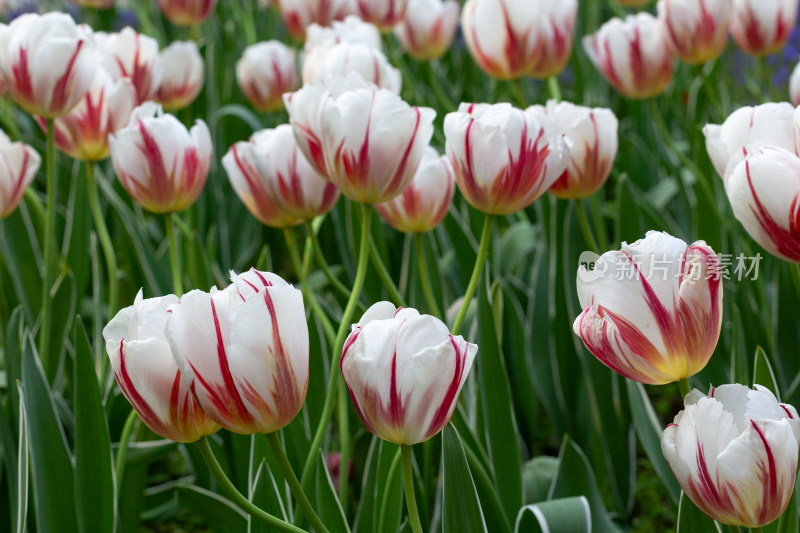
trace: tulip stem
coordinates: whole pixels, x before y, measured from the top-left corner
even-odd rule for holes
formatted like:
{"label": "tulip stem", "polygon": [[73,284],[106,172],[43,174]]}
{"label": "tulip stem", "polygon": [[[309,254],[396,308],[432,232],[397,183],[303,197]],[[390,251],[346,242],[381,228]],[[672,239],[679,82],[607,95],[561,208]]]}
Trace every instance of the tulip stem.
{"label": "tulip stem", "polygon": [[514,91],[514,95],[517,101],[519,108],[524,110],[527,107],[524,95],[522,84],[522,78],[517,78],[512,82],[512,86]]}
{"label": "tulip stem", "polygon": [[422,533],[423,530],[421,525],[419,513],[415,496],[414,483],[412,465],[412,449],[410,445],[402,444],[401,448],[403,468],[403,478],[406,501],[408,510],[409,520],[413,533]]}
{"label": "tulip stem", "polygon": [[451,334],[455,336],[459,334],[468,310],[470,302],[476,291],[484,266],[488,252],[494,215],[486,214],[477,256],[471,277],[465,294],[451,330]]}
{"label": "tulip stem", "polygon": [[688,378],[683,378],[677,381],[678,385],[682,398],[685,398],[691,391],[691,387]]}
{"label": "tulip stem", "polygon": [[596,238],[595,237],[588,220],[583,200],[576,200],[575,205],[579,224],[587,245],[590,246],[591,250],[596,253],[600,253],[600,249]]}
{"label": "tulip stem", "polygon": [[350,328],[354,311],[359,300],[366,276],[369,248],[372,211],[371,207],[362,204],[362,223],[357,270],[355,281],[343,314],[340,323],[333,349],[333,354],[323,410],[305,462],[301,478],[301,486],[306,489],[310,480],[310,476],[319,453],[325,432],[332,416],[340,372],[340,364],[343,346],[346,335]]}
{"label": "tulip stem", "polygon": [[117,276],[117,263],[112,241],[100,208],[98,189],[94,173],[94,162],[86,162],[86,172],[88,184],[90,206],[94,220],[95,228],[97,232],[105,258],[108,271],[109,292],[108,299],[108,318],[113,317],[117,310],[119,286]]}
{"label": "tulip stem", "polygon": [[547,83],[551,98],[557,102],[561,101],[562,97],[559,84],[557,77],[555,75],[548,78]]}
{"label": "tulip stem", "polygon": [[370,235],[370,254],[372,262],[376,269],[383,284],[389,293],[390,297],[397,306],[406,307],[405,301],[402,295],[401,295],[377,250],[377,246]]}
{"label": "tulip stem", "polygon": [[427,71],[429,83],[441,106],[449,112],[457,110],[457,106],[443,88],[435,71],[433,65],[433,61],[434,60],[423,62]]}
{"label": "tulip stem", "polygon": [[260,520],[279,531],[294,533],[308,533],[303,530],[276,517],[266,512],[253,504],[243,495],[238,490],[232,483],[222,469],[215,457],[209,445],[207,437],[203,436],[196,444],[199,451],[207,465],[222,489],[234,503],[240,507],[250,515]]}
{"label": "tulip stem", "polygon": [[165,213],[165,224],[169,250],[172,276],[175,293],[178,297],[183,296],[183,286],[181,274],[180,261],[177,244],[174,233],[172,213]]}
{"label": "tulip stem", "polygon": [[427,268],[427,264],[425,250],[424,235],[419,233],[414,236],[416,241],[418,265],[420,280],[424,294],[430,313],[437,317],[443,317],[440,310],[435,297],[433,293]]}
{"label": "tulip stem", "polygon": [[277,435],[275,432],[266,434],[267,440],[286,482],[287,482],[292,493],[302,509],[303,513],[310,522],[316,533],[328,533],[328,530],[317,515],[301,486],[295,474]]}
{"label": "tulip stem", "polygon": [[800,263],[790,263],[789,268],[792,279],[799,297],[800,295]]}
{"label": "tulip stem", "polygon": [[46,146],[46,213],[44,233],[43,258],[44,265],[42,293],[41,314],[42,318],[38,349],[46,373],[49,378],[53,380],[58,361],[53,361],[50,352],[50,347],[52,303],[52,289],[54,272],[53,267],[55,246],[54,242],[55,236],[55,207],[57,196],[56,192],[55,163],[56,155],[54,139],[54,119],[48,117],[46,121],[47,125]]}
{"label": "tulip stem", "polygon": [[115,462],[115,470],[117,489],[117,493],[121,494],[122,481],[126,464],[128,446],[136,424],[139,419],[136,411],[132,409],[126,420],[120,437],[118,449]]}
{"label": "tulip stem", "polygon": [[333,274],[325,259],[319,242],[310,220],[306,220],[305,224],[307,233],[311,241],[313,250],[317,263],[332,286],[341,294],[346,297],[350,297],[350,292]]}

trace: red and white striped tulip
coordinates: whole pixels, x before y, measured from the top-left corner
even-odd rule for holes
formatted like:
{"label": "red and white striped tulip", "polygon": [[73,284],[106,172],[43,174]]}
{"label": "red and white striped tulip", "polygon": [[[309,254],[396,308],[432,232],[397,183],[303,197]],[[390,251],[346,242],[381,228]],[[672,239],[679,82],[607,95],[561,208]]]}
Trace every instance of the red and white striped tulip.
{"label": "red and white striped tulip", "polygon": [[388,224],[399,231],[409,233],[421,233],[429,231],[439,225],[446,217],[454,195],[454,172],[450,160],[445,156],[441,156],[431,147],[427,147],[413,180],[400,195],[389,201],[375,205],[375,209]]}
{"label": "red and white striped tulip", "polygon": [[[790,100],[794,106],[800,106],[800,63],[797,64],[793,70],[791,75],[789,84]],[[1,90],[0,94],[2,94]]]}
{"label": "red and white striped tulip", "polygon": [[310,24],[306,31],[306,38],[304,46],[306,54],[316,48],[330,48],[339,43],[364,43],[382,51],[382,40],[380,31],[375,25],[364,21],[356,15],[348,15],[342,21],[336,20],[331,22],[330,26],[323,26],[316,23]]}
{"label": "red and white striped tulip", "polygon": [[708,124],[703,128],[708,154],[719,176],[724,178],[729,161],[745,149],[749,151],[765,145],[775,146],[794,151],[796,144],[796,131],[794,119],[795,108],[784,101],[783,103],[768,103],[756,106],[739,108],[728,117],[722,125]]}
{"label": "red and white striped tulip", "polygon": [[722,300],[721,265],[716,253],[702,240],[690,245],[666,233],[650,231],[645,238],[629,245],[624,242],[620,251],[611,251],[604,253],[590,272],[583,265],[578,269],[577,290],[583,312],[574,322],[573,331],[580,336],[588,350],[605,365],[628,379],[648,384],[663,384],[690,377],[704,368],[716,346],[722,323]]}
{"label": "red and white striped tulip", "polygon": [[140,289],[133,305],[119,311],[103,330],[107,353],[118,385],[141,419],[153,432],[165,438],[178,442],[192,442],[221,429],[195,402],[190,388],[182,379],[165,335],[165,326],[171,307],[179,301],[175,295],[144,299]]}
{"label": "red and white striped tulip", "polygon": [[725,524],[759,529],[777,519],[787,507],[793,493],[798,462],[798,449],[800,438],[800,423],[796,409],[788,404],[781,404],[769,390],[756,384],[754,390],[738,383],[712,388],[708,397],[695,389],[684,399],[685,407],[662,433],[661,442],[662,451],[684,492],[695,505],[711,518]]}
{"label": "red and white striped tulip", "polygon": [[237,194],[253,215],[265,225],[281,228],[299,224],[331,210],[340,196],[338,189],[312,168],[298,148],[292,126],[285,124],[273,129],[263,130],[254,134],[249,141],[236,143],[222,159],[222,163]]}
{"label": "red and white striped tulip", "polygon": [[448,51],[453,41],[459,20],[460,5],[456,0],[409,0],[405,16],[395,28],[394,32],[405,51],[411,56],[420,61],[425,61],[441,57]]}
{"label": "red and white striped tulip", "polygon": [[720,56],[727,46],[730,22],[733,10],[731,0],[659,0],[657,6],[659,20],[663,26],[666,43],[672,53],[683,61],[695,65],[704,63]]}
{"label": "red and white striped tulip", "polygon": [[158,43],[154,38],[136,32],[131,27],[127,27],[118,33],[103,34],[99,32],[95,34],[98,47],[102,54],[102,65],[116,79],[129,77],[136,88],[138,101],[143,103],[154,98],[160,85],[163,74],[163,69]]}
{"label": "red and white striped tulip", "polygon": [[88,28],[77,26],[69,15],[58,12],[51,12],[41,15],[31,13],[20,15],[7,26],[0,24],[0,67],[9,93],[18,105],[31,114],[52,118],[68,113],[83,98],[90,86],[96,70],[96,60],[91,32]]}
{"label": "red and white striped tulip", "polygon": [[567,167],[555,183],[550,187],[549,192],[560,198],[584,198],[599,190],[609,177],[618,149],[618,120],[613,112],[606,108],[589,108],[566,102],[557,103],[551,99],[546,106],[531,106],[538,113],[545,114],[555,122],[555,132],[560,133],[565,142],[568,159]]}
{"label": "red and white striped tulip", "polygon": [[236,78],[240,88],[252,106],[261,111],[277,111],[283,107],[282,95],[297,88],[298,84],[297,70],[294,50],[278,41],[266,41],[247,47],[242,58],[236,63]]}
{"label": "red and white striped tulip", "polygon": [[326,80],[333,77],[343,77],[352,72],[356,73],[369,82],[398,94],[401,90],[402,78],[400,71],[391,65],[381,50],[364,43],[339,43],[330,48],[315,47],[304,63],[303,70],[303,83],[312,83]]}
{"label": "red and white striped tulip", "polygon": [[202,90],[204,82],[204,64],[196,43],[192,41],[174,41],[161,52],[161,60],[163,67],[163,75],[155,99],[165,110],[170,111],[182,109],[192,104]]}
{"label": "red and white striped tulip", "polygon": [[221,291],[212,288],[211,293],[195,290],[184,295],[178,305],[172,305],[166,327],[166,334],[185,383],[193,392],[197,401],[209,417],[230,431],[241,434],[272,433],[289,424],[303,406],[308,382],[309,336],[301,292],[276,275],[252,269],[241,275],[232,274],[232,285]]}
{"label": "red and white striped tulip", "polygon": [[444,126],[447,154],[453,166],[459,190],[473,207],[486,213],[497,215],[511,214],[526,208],[547,191],[567,168],[566,147],[551,118],[529,109],[525,111],[513,107],[507,103],[491,105],[462,103],[457,112],[450,113],[445,117]]}
{"label": "red and white striped tulip", "polygon": [[391,31],[395,25],[399,23],[405,15],[409,0],[355,0],[356,12],[362,19],[375,25],[384,32]]}
{"label": "red and white striped tulip", "polygon": [[158,4],[166,18],[175,25],[190,26],[204,22],[211,14],[216,6],[217,0],[158,0]]}
{"label": "red and white striped tulip", "polygon": [[798,0],[733,0],[733,15],[731,25],[731,32],[734,40],[739,48],[746,53],[756,56],[763,56],[777,52],[782,49],[788,40],[796,22],[798,7]]}
{"label": "red and white striped tulip", "polygon": [[14,211],[22,198],[25,191],[33,180],[41,164],[41,157],[33,148],[22,142],[12,142],[4,132],[0,131],[0,219],[7,217]]}
{"label": "red and white striped tulip", "polygon": [[583,37],[583,46],[593,64],[616,90],[628,97],[642,99],[653,97],[663,92],[672,77],[674,69],[674,59],[667,46],[664,29],[655,17],[648,13],[639,13],[635,15],[628,15],[624,21],[615,17],[606,22],[596,33]]}
{"label": "red and white striped tulip", "polygon": [[343,20],[346,16],[356,13],[354,0],[277,0],[284,22],[290,35],[299,42],[305,40],[307,28],[315,23],[321,26],[330,26],[334,21]]}
{"label": "red and white striped tulip", "polygon": [[213,153],[210,131],[204,121],[198,119],[190,131],[172,115],[162,113],[161,106],[148,102],[135,109],[128,125],[109,137],[112,162],[118,178],[131,197],[149,211],[156,213],[165,213],[183,210],[192,205],[202,191],[207,179]]}
{"label": "red and white striped tulip", "polygon": [[[89,90],[81,101],[67,114],[56,118],[54,122],[54,140],[57,147],[72,158],[84,161],[98,161],[107,158],[110,153],[108,137],[128,124],[132,113],[137,104],[136,90],[129,78],[122,78],[115,81],[104,68],[98,67]],[[40,124],[45,127],[44,120],[40,118]]]}
{"label": "red and white striped tulip", "polygon": [[366,427],[375,435],[393,443],[410,445],[426,441],[441,431],[449,421],[457,404],[459,393],[469,374],[478,346],[465,341],[461,336],[453,336],[443,322],[431,315],[421,315],[414,309],[397,308],[388,301],[372,305],[353,328],[344,345],[341,361],[341,370],[353,401]]}

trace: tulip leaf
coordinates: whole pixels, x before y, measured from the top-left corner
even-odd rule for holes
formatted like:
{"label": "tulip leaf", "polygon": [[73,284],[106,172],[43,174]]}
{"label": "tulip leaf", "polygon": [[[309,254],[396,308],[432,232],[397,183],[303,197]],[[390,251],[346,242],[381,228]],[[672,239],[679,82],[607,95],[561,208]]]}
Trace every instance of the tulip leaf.
{"label": "tulip leaf", "polygon": [[247,527],[245,514],[227,499],[215,493],[193,485],[186,485],[177,487],[179,499],[184,506],[193,512],[203,516],[208,527],[215,533],[228,533],[232,531],[246,531]]}
{"label": "tulip leaf", "polygon": [[[403,508],[402,474],[399,467],[400,459],[400,451],[398,446],[376,437],[372,436],[364,471],[360,503],[354,527],[354,532],[361,533],[376,531],[382,531],[380,524],[388,525],[392,532],[396,530],[400,522],[400,518]],[[341,465],[339,472],[343,472]]]}
{"label": "tulip leaf", "polygon": [[[13,289],[18,302],[22,304],[27,321],[32,324],[39,311],[41,299],[42,284],[40,275],[41,253],[37,238],[37,226],[32,218],[31,213],[36,214],[37,212],[33,194],[26,194],[23,200],[13,214],[3,220],[0,226],[0,263],[8,273],[11,281],[8,287]],[[32,204],[33,209],[28,207],[28,203]]]}
{"label": "tulip leaf", "polygon": [[316,470],[316,504],[314,507],[323,523],[324,523],[331,533],[350,533],[350,529],[341,506],[324,460],[324,455],[320,452],[319,461]]}
{"label": "tulip leaf", "polygon": [[442,437],[443,459],[442,463],[443,477],[443,496],[442,525],[443,531],[464,533],[479,532],[487,532],[486,524],[482,513],[481,504],[478,498],[462,444],[458,432],[452,424],[448,424],[443,431]]}
{"label": "tulip leaf", "polygon": [[[265,460],[262,460],[251,481],[250,500],[254,505],[277,517],[287,521],[286,511],[276,482]],[[270,527],[263,522],[251,516],[248,516],[248,533],[266,533],[270,531]]]}
{"label": "tulip leaf", "polygon": [[73,329],[74,361],[74,379],[73,394],[75,425],[75,493],[78,523],[80,531],[113,531],[115,519],[114,505],[115,499],[115,489],[109,432],[96,375],[92,350],[82,321],[78,318]]}
{"label": "tulip leaf", "polygon": [[591,511],[587,499],[583,496],[579,496],[543,502],[524,506],[519,512],[514,529],[515,533],[548,533],[552,532],[565,533],[584,533],[592,530],[591,523]]}
{"label": "tulip leaf", "polygon": [[558,469],[558,458],[547,456],[538,456],[525,463],[523,470],[523,478],[525,490],[525,503],[532,504],[546,500],[549,492],[550,487]]}
{"label": "tulip leaf", "polygon": [[773,368],[765,351],[759,345],[756,349],[753,368],[753,385],[757,384],[768,388],[780,402],[781,400],[779,386]]}
{"label": "tulip leaf", "polygon": [[[15,505],[15,510],[11,514],[16,522],[16,526],[14,530],[18,533],[24,533],[27,529],[27,523],[29,488],[29,450],[27,420],[24,403],[19,404],[19,421],[17,455],[17,464],[13,464],[13,445],[6,447],[4,452],[10,473],[15,473],[16,477],[16,491],[11,503]],[[17,390],[21,397],[23,385],[17,380]],[[10,435],[7,421],[3,418],[4,425]],[[2,409],[0,409],[0,416],[2,416]]]}
{"label": "tulip leaf", "polygon": [[718,523],[705,514],[692,503],[685,493],[681,492],[678,512],[677,533],[721,533],[721,529]]}

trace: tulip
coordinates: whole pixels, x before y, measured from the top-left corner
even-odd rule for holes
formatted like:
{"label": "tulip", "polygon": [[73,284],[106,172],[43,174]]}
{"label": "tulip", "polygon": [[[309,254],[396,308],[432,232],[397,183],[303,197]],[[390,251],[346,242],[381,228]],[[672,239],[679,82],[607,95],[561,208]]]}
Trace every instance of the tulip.
{"label": "tulip", "polygon": [[189,26],[201,23],[207,19],[213,11],[218,0],[158,0],[158,4],[166,18],[175,25]]}
{"label": "tulip", "polygon": [[482,70],[490,76],[500,79],[514,79],[529,75],[539,78],[545,78],[556,75],[563,69],[570,56],[572,39],[577,10],[577,0],[467,0],[462,13],[462,25],[466,43],[473,58]]}
{"label": "tulip", "polygon": [[248,209],[257,219],[268,226],[282,228],[301,223],[331,210],[340,196],[338,189],[312,168],[298,148],[292,126],[285,124],[273,129],[263,130],[253,135],[249,141],[236,143],[223,158],[222,162],[234,189]]}
{"label": "tulip", "polygon": [[323,81],[331,77],[344,76],[351,72],[355,72],[367,81],[378,86],[399,94],[402,82],[400,71],[391,65],[381,50],[363,43],[340,43],[329,49],[318,47],[313,49],[303,68],[303,83],[313,83],[319,80]]}
{"label": "tulip", "polygon": [[373,305],[366,311],[345,342],[341,360],[341,370],[353,401],[366,427],[378,437],[394,443],[410,445],[430,439],[448,423],[456,406],[460,391],[467,378],[478,348],[461,337],[451,335],[444,323],[431,315],[421,315],[414,309],[397,309],[390,302],[381,302]]}
{"label": "tulip", "polygon": [[628,15],[624,21],[616,17],[606,22],[596,33],[583,37],[583,46],[591,61],[613,87],[625,96],[641,99],[652,97],[662,93],[673,74],[674,60],[666,44],[663,28],[653,16],[648,13],[640,13],[636,15]]}
{"label": "tulip", "polygon": [[131,27],[127,27],[118,33],[107,34],[99,33],[95,34],[98,46],[103,52],[102,64],[116,80],[125,77],[130,78],[136,88],[138,102],[142,103],[154,98],[160,85],[163,74],[163,66],[161,61],[158,42],[153,38],[136,32]]}
{"label": "tulip", "polygon": [[526,208],[547,191],[565,170],[567,165],[564,141],[556,134],[554,121],[545,115],[538,115],[532,110],[523,111],[505,103],[492,105],[462,103],[457,112],[449,113],[445,118],[444,125],[447,153],[452,163],[459,190],[473,207],[489,214],[502,215],[514,213]]}
{"label": "tulip", "polygon": [[0,219],[4,218],[11,214],[19,203],[26,189],[33,180],[41,164],[41,158],[37,152],[28,145],[20,142],[12,142],[4,132],[0,131]]}
{"label": "tulip", "polygon": [[[97,161],[107,158],[110,153],[108,137],[128,124],[132,113],[137,104],[136,89],[127,77],[114,81],[109,73],[102,67],[98,67],[89,90],[80,102],[67,114],[54,119],[54,140],[57,147],[72,158],[84,161]],[[44,128],[44,121],[40,118],[40,123]]]}
{"label": "tulip", "polygon": [[736,217],[751,237],[770,253],[787,261],[800,262],[800,158],[792,151],[772,146],[764,146],[733,159],[725,177],[725,189]]}
{"label": "tulip", "polygon": [[220,429],[195,402],[191,390],[182,380],[164,332],[170,306],[178,303],[178,298],[174,295],[157,298],[143,299],[141,289],[136,296],[133,306],[120,310],[103,330],[107,353],[118,385],[139,416],[152,431],[165,438],[178,442],[193,442]]}
{"label": "tulip", "polygon": [[721,177],[725,176],[726,168],[733,157],[742,152],[743,148],[753,149],[766,144],[795,151],[795,141],[794,109],[789,103],[767,103],[758,106],[741,108],[732,113],[722,125],[708,124],[702,129],[706,139],[707,151],[717,172]]}
{"label": "tulip", "polygon": [[220,425],[233,432],[244,434],[275,432],[288,424],[298,413],[305,399],[308,381],[309,338],[301,292],[276,275],[252,269],[241,275],[232,274],[232,285],[221,291],[212,289],[210,293],[194,290],[183,296],[179,304],[172,306],[166,329],[175,360],[186,383],[205,412]]}
{"label": "tulip", "polygon": [[382,40],[380,32],[375,25],[364,21],[356,15],[349,15],[340,21],[336,20],[331,22],[330,26],[322,26],[316,23],[310,24],[306,30],[305,50],[306,54],[316,48],[329,48],[340,43],[363,43],[380,50],[382,49]]}
{"label": "tulip", "polygon": [[366,21],[374,24],[384,32],[388,32],[397,24],[401,21],[405,14],[409,0],[355,0],[357,12],[362,19]]}
{"label": "tulip", "polygon": [[290,35],[298,41],[303,41],[306,37],[306,30],[311,24],[315,23],[321,26],[329,26],[335,21],[344,19],[348,15],[355,14],[354,0],[277,0],[285,24]]}
{"label": "tulip", "polygon": [[212,147],[210,133],[204,121],[198,120],[189,132],[173,115],[163,114],[159,105],[148,102],[134,110],[129,124],[116,133],[108,136],[113,166],[122,185],[131,196],[146,209],[155,213],[166,213],[183,210],[195,202],[206,182],[212,158]]}
{"label": "tulip", "polygon": [[756,56],[763,56],[777,52],[784,47],[796,22],[798,7],[798,0],[733,0],[733,13],[731,25],[731,33],[738,47],[746,53]]}
{"label": "tulip", "polygon": [[65,114],[77,104],[89,89],[96,67],[91,35],[86,29],[77,26],[69,15],[57,12],[43,14],[24,14],[13,20],[8,26],[0,25],[0,68],[10,94],[19,106],[29,113],[51,118]]}
{"label": "tulip", "polygon": [[791,101],[794,106],[800,106],[800,62],[793,70],[790,79],[790,97]]}
{"label": "tulip", "polygon": [[405,51],[417,60],[424,61],[438,58],[444,55],[452,44],[458,24],[460,6],[456,0],[410,0],[404,19],[395,28],[395,34]]}
{"label": "tulip", "polygon": [[309,161],[340,189],[342,193],[353,201],[370,204],[385,202],[400,194],[411,181],[433,133],[434,109],[410,106],[394,93],[365,82],[357,75],[352,74],[347,79],[337,78],[333,87],[326,88],[320,85],[308,85],[295,93],[284,97],[300,148]]}
{"label": "tulip", "polygon": [[204,79],[204,67],[203,60],[194,41],[177,41],[172,43],[161,52],[161,59],[163,67],[163,75],[155,100],[163,106],[167,111],[182,109],[189,106],[197,97],[203,87]]}
{"label": "tulip", "polygon": [[731,0],[659,0],[657,7],[659,20],[662,25],[665,39],[671,53],[683,61],[695,65],[704,63],[720,56],[727,45],[730,19],[732,14]]}
{"label": "tulip", "polygon": [[798,442],[800,438],[800,423],[796,409],[791,405],[779,403],[773,394],[764,387],[756,385],[754,390],[738,383],[712,388],[708,397],[695,389],[684,399],[685,407],[664,431],[661,438],[662,451],[684,492],[699,509],[715,520],[728,525],[759,528],[776,520],[788,506],[794,488],[798,459]]}
{"label": "tulip", "polygon": [[428,147],[411,182],[401,194],[388,202],[375,205],[375,209],[388,224],[399,231],[409,233],[421,233],[429,231],[440,224],[447,214],[454,195],[454,173],[452,165],[446,156],[439,156],[435,149]]}
{"label": "tulip", "polygon": [[577,291],[583,312],[574,322],[573,329],[581,338],[589,351],[605,365],[629,379],[648,384],[662,384],[690,377],[703,369],[713,353],[720,333],[722,321],[722,292],[720,262],[715,252],[701,240],[690,245],[665,233],[650,231],[645,238],[630,245],[623,243],[621,250],[607,252],[601,256],[594,270],[589,271],[581,265],[578,272]]}
{"label": "tulip", "polygon": [[282,95],[296,88],[298,84],[294,51],[279,41],[266,41],[246,48],[242,58],[236,65],[236,76],[239,87],[253,107],[261,111],[277,111],[283,107]]}
{"label": "tulip", "polygon": [[601,108],[591,108],[580,106],[567,102],[558,103],[550,99],[545,106],[533,106],[528,109],[540,114],[545,114],[555,122],[555,131],[559,133],[565,141],[568,158],[568,166],[555,183],[548,190],[559,198],[584,198],[596,192],[607,180],[617,154],[618,144],[618,121],[611,109]]}

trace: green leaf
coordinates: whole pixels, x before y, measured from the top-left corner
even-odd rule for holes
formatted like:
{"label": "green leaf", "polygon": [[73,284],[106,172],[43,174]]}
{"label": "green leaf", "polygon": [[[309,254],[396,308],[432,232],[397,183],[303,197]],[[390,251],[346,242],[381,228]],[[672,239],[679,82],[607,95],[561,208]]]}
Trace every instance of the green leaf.
{"label": "green leaf", "polygon": [[518,514],[515,526],[515,533],[548,533],[552,532],[565,533],[583,533],[591,531],[591,511],[587,499],[583,496],[574,497],[548,501],[523,507]]}
{"label": "green leaf", "polygon": [[683,492],[681,492],[678,512],[677,533],[721,533],[721,529],[718,523],[699,510]]}
{"label": "green leaf", "polygon": [[[24,403],[20,403],[19,410],[19,424],[17,453],[16,476],[16,506],[15,513],[16,529],[17,533],[23,533],[28,530],[26,525],[28,510],[29,482],[29,450],[27,420]],[[23,385],[17,381],[17,388],[20,395],[22,394]],[[10,467],[12,467],[10,453],[7,458]],[[11,452],[11,448],[5,452]]]}
{"label": "green leaf", "polygon": [[550,487],[558,469],[558,458],[547,456],[538,456],[525,463],[523,470],[523,477],[525,492],[525,503],[530,504],[540,502],[546,500],[549,492]]}
{"label": "green leaf", "polygon": [[74,359],[74,379],[75,453],[75,493],[78,523],[80,531],[113,531],[115,522],[115,485],[113,477],[113,462],[108,428],[94,366],[93,353],[82,321],[78,318],[73,329]]}
{"label": "green leaf", "polygon": [[759,345],[756,349],[753,368],[753,385],[757,384],[766,387],[773,392],[778,401],[781,401],[781,397],[778,382],[768,357],[762,348]]}
{"label": "green leaf", "polygon": [[449,423],[444,429],[442,437],[443,459],[443,504],[442,517],[443,531],[448,532],[470,533],[475,532],[487,532],[486,526],[479,501],[458,431]]}
{"label": "green leaf", "polygon": [[[260,465],[255,473],[251,483],[250,501],[255,505],[269,513],[287,522],[286,511],[276,482],[265,460],[262,459]],[[265,523],[251,516],[248,516],[248,533],[257,533],[261,532],[266,533],[270,531],[270,527]]]}
{"label": "green leaf", "polygon": [[[314,507],[323,523],[326,525],[331,533],[349,533],[350,529],[343,511],[338,499],[337,494],[330,477],[324,459],[324,455],[320,452],[319,461],[316,470],[316,506]],[[346,471],[343,465],[342,470],[344,476]]]}
{"label": "green leaf", "polygon": [[202,488],[191,485],[177,487],[179,499],[189,510],[203,516],[208,527],[216,533],[228,533],[232,531],[246,531],[247,526],[245,514],[227,499],[215,493]]}

